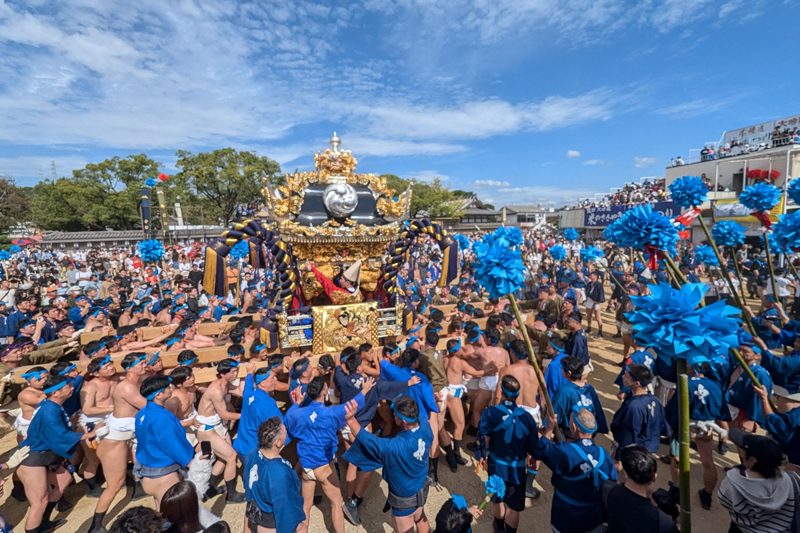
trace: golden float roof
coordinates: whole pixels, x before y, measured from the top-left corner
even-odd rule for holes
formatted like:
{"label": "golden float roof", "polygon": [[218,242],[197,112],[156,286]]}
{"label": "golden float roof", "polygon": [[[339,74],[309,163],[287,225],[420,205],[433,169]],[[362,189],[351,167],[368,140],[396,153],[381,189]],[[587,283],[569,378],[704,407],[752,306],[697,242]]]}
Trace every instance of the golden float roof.
{"label": "golden float roof", "polygon": [[[371,174],[356,174],[357,161],[351,152],[339,150],[341,142],[335,132],[330,140],[331,148],[315,154],[315,171],[290,174],[286,174],[286,184],[273,189],[262,175],[267,216],[275,222],[283,241],[297,243],[353,243],[384,242],[396,239],[402,228],[402,222],[408,218],[412,193],[412,185],[397,197],[395,190],[388,187],[385,178]],[[360,216],[367,224],[350,217],[356,213],[337,216],[327,201],[328,191],[334,188],[330,195],[343,194],[356,194],[355,205],[361,203]],[[310,214],[303,210],[307,195],[319,197],[314,203],[319,204],[323,197],[324,210],[315,205],[316,211]],[[372,196],[366,194],[366,188]],[[365,209],[370,213],[365,216]]]}

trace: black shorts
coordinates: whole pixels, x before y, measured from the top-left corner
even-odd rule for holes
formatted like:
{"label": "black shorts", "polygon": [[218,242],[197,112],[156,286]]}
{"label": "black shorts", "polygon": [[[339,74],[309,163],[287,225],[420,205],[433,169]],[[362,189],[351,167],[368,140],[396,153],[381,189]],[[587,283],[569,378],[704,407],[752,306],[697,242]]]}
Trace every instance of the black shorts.
{"label": "black shorts", "polygon": [[254,500],[246,503],[246,516],[250,523],[251,533],[257,533],[258,526],[270,529],[276,529],[275,517],[273,513],[263,512]]}
{"label": "black shorts", "polygon": [[526,498],[525,493],[525,483],[515,484],[506,483],[506,489],[504,497],[501,499],[496,496],[492,496],[492,503],[505,503],[512,511],[522,512],[525,508],[525,502]]}
{"label": "black shorts", "polygon": [[49,450],[45,451],[31,452],[26,459],[22,461],[21,466],[36,467],[47,467],[47,470],[51,472],[56,472],[64,464],[64,458]]}

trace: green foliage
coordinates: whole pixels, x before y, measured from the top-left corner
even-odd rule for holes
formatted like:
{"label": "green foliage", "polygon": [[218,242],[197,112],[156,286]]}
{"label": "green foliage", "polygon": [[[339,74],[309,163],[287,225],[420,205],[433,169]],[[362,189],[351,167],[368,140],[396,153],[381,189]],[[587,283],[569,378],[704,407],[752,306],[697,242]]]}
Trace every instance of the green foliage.
{"label": "green foliage", "polygon": [[209,214],[220,219],[224,226],[228,226],[234,215],[238,204],[260,202],[261,194],[261,182],[259,175],[263,171],[271,182],[276,185],[281,180],[279,163],[266,157],[259,157],[255,153],[227,148],[196,154],[185,151],[177,151],[178,160],[176,166],[181,170],[178,175],[179,179],[186,183],[189,190],[199,198],[206,207]]}
{"label": "green foliage", "polygon": [[15,182],[0,176],[0,233],[5,234],[14,226],[20,223],[27,221],[30,205],[30,201],[23,188],[16,186]]}
{"label": "green foliage", "polygon": [[487,203],[483,203],[484,208],[491,210],[495,210],[495,206],[492,204]]}
{"label": "green foliage", "polygon": [[[98,163],[92,163],[81,169],[73,171],[73,177],[42,181],[34,187],[31,208],[31,219],[40,229],[65,231],[104,230],[107,226],[117,230],[129,230],[140,226],[140,190],[147,178],[157,178],[161,164],[143,154],[121,158],[117,156]],[[171,191],[183,190],[180,182],[171,180],[158,186]]]}
{"label": "green foliage", "polygon": [[475,194],[471,191],[466,191],[458,189],[452,191],[452,193],[455,198],[459,198],[468,197],[473,195]]}
{"label": "green foliage", "polygon": [[[443,183],[439,177],[435,177],[431,182],[414,182],[410,211],[410,217],[415,218],[423,215],[434,218],[459,218],[462,214],[454,201],[457,197],[454,191],[452,191]],[[391,174],[385,174],[381,176],[387,179],[387,186],[394,188],[398,195],[404,191],[411,182]],[[472,194],[462,191],[458,191],[464,194]]]}

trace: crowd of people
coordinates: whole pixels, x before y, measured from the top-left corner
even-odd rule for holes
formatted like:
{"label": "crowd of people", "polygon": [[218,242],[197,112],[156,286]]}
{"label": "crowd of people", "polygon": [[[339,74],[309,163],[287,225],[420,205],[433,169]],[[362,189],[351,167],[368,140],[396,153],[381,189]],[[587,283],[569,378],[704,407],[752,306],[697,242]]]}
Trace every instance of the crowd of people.
{"label": "crowd of people", "polygon": [[626,205],[634,205],[666,201],[670,200],[670,192],[665,186],[665,181],[662,177],[655,179],[649,179],[639,183],[627,183],[619,190],[607,195],[602,199],[598,201],[589,198],[580,200],[574,208],[577,209]]}
{"label": "crowd of people", "polygon": [[[388,488],[385,509],[396,532],[467,533],[484,512],[454,492],[430,521],[424,510],[430,488],[439,485],[440,457],[451,472],[481,470],[500,479],[504,490],[495,490],[490,509],[493,532],[517,533],[528,500],[540,498],[536,477],[546,467],[553,487],[549,524],[555,533],[675,532],[678,510],[676,365],[637,343],[628,313],[634,309],[632,296],[649,296],[653,282],[679,284],[663,265],[649,270],[643,260],[604,242],[568,242],[550,229],[527,231],[521,246],[526,268],[525,286],[516,293],[525,314],[521,324],[507,299],[489,299],[474,275],[474,250],[462,246],[458,281],[439,288],[443,260],[434,240],[424,236],[412,246],[396,277],[400,295],[415,308],[402,336],[379,345],[362,343],[331,353],[284,353],[265,344],[260,326],[276,296],[270,275],[229,263],[227,296],[208,295],[203,286],[203,245],[186,244],[169,247],[161,264],[143,264],[134,249],[96,249],[67,253],[28,248],[5,263],[0,288],[0,370],[3,411],[15,428],[19,445],[0,470],[12,472],[11,499],[30,505],[23,527],[28,532],[44,533],[64,524],[53,512],[69,510],[63,493],[72,485],[96,502],[89,533],[148,531],[193,532],[230,530],[202,504],[223,497],[226,505],[239,506],[250,532],[308,532],[312,507],[326,498],[333,530],[343,533],[346,522],[361,526],[363,501],[379,497],[368,488],[377,469]],[[739,332],[739,351],[762,386],[756,387],[734,358],[690,368],[689,395],[693,439],[704,475],[699,501],[708,510],[715,499],[731,514],[730,531],[789,532],[800,513],[800,425],[800,297],[800,283],[779,270],[776,296],[762,254],[745,246],[727,259],[745,274],[736,290],[748,293],[753,305],[746,306],[758,335]],[[620,339],[616,385],[621,405],[610,420],[592,384],[595,358],[589,336]],[[362,290],[349,268],[332,281],[310,266],[332,304],[341,295],[391,306],[391,296]],[[678,264],[690,283],[708,278],[707,303],[732,296],[717,272],[704,269],[685,242]],[[132,500],[151,497],[155,508],[132,507],[118,516],[107,516],[118,493],[130,487]],[[719,482],[713,453],[726,453],[732,442],[742,462]],[[672,479],[667,490],[652,491],[659,459],[670,463]],[[626,190],[626,201],[663,192],[663,182]],[[604,248],[603,256],[583,262],[580,250],[590,243]],[[567,249],[564,259],[551,253],[557,243]],[[596,441],[597,434],[613,438],[610,448]],[[540,384],[532,362],[545,370]],[[483,235],[465,235],[473,243]]]}

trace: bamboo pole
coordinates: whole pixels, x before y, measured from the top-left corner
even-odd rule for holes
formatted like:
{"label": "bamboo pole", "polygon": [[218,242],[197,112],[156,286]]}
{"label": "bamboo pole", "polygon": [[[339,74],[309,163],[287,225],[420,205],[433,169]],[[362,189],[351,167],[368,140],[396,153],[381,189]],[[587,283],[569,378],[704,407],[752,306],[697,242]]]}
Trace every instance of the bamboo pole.
{"label": "bamboo pole", "polygon": [[733,262],[736,273],[740,286],[740,293],[742,303],[746,304],[745,290],[745,286],[743,280],[736,256],[736,252],[735,247],[731,246],[730,251],[732,255]]}
{"label": "bamboo pole", "polygon": [[690,432],[689,393],[687,370],[687,364],[685,359],[677,359],[678,380],[679,426],[679,477],[680,499],[680,533],[691,533],[691,503],[690,460]]}
{"label": "bamboo pole", "polygon": [[[649,269],[646,265],[646,263],[641,252],[636,252],[637,256],[637,259],[641,262],[643,266],[649,270]],[[658,284],[656,280],[655,279],[655,273],[651,271],[650,270],[651,276],[650,281],[652,285],[656,285]]]}
{"label": "bamboo pole", "polygon": [[764,241],[766,257],[770,274],[771,285],[773,292],[773,296],[776,302],[780,301],[778,297],[775,279],[774,266],[772,262],[769,245],[769,241],[767,229],[765,227],[765,232],[763,237]]}
{"label": "bamboo pole", "polygon": [[[544,421],[548,413],[554,414],[554,412],[549,395],[547,391],[543,375],[536,359],[528,333],[517,304],[516,299],[513,294],[509,294],[508,296],[512,309],[520,328],[527,349],[529,353],[529,360],[534,368],[539,385],[540,394],[545,400],[546,411]],[[557,441],[563,440],[559,427],[557,424],[554,430],[554,435]]]}
{"label": "bamboo pole", "polygon": [[[743,370],[747,375],[755,386],[761,387],[761,384],[737,349],[731,348],[732,353],[733,353],[739,362]],[[778,410],[772,399],[768,397],[768,400],[773,409],[776,413]]]}

